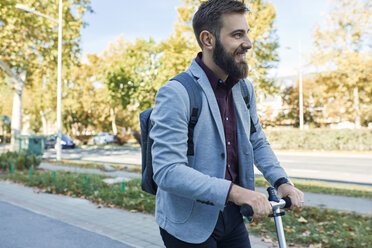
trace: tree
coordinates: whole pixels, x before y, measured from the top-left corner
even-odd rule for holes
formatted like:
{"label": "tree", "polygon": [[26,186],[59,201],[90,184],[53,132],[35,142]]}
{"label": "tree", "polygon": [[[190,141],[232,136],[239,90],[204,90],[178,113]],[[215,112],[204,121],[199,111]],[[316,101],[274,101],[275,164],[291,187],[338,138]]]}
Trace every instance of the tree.
{"label": "tree", "polygon": [[137,128],[138,124],[138,116],[139,112],[152,106],[156,95],[159,70],[159,56],[158,47],[154,40],[137,39],[134,43],[125,41],[122,36],[112,44],[108,48],[99,59],[100,71],[97,80],[99,80],[104,84],[108,91],[108,97],[111,108],[110,110],[112,118],[114,120],[120,107],[126,114],[120,119],[126,128]]}
{"label": "tree", "polygon": [[[57,28],[55,23],[47,19],[15,8],[16,2],[11,0],[4,0],[0,2],[0,61],[3,63],[0,72],[0,77],[4,80],[6,73],[15,83],[16,92],[15,99],[18,98],[13,107],[17,104],[22,105],[22,98],[23,88],[28,89],[32,89],[35,87],[42,89],[44,85],[55,84],[56,80],[57,56],[57,41],[58,35]],[[77,0],[75,1],[64,1],[63,10],[63,73],[64,79],[69,75],[67,71],[70,65],[78,63],[80,30],[83,25],[82,17],[86,11],[90,11],[89,0]],[[57,19],[58,13],[58,4],[52,4],[48,1],[27,0],[23,2],[31,8]],[[21,121],[21,108],[17,109],[15,116]],[[11,131],[17,135],[20,131],[20,124],[16,129]],[[39,113],[32,109],[34,105],[30,105],[29,113]],[[28,76],[23,80],[18,80],[22,73]],[[54,92],[44,91],[44,95],[52,94],[55,98]],[[53,107],[54,103],[49,103],[44,106]],[[33,103],[37,103],[39,99],[33,99]]]}
{"label": "tree", "polygon": [[[326,102],[323,97],[324,93],[324,87],[319,85],[315,75],[310,74],[305,76],[303,81],[304,115],[304,122],[312,126],[319,127],[326,123],[326,119],[324,115],[325,111]],[[299,83],[296,79],[296,84],[285,88],[280,92],[282,98],[283,106],[283,111],[277,116],[276,121],[278,124],[285,123],[289,123],[294,120],[294,126],[299,128]]]}
{"label": "tree", "polygon": [[343,116],[344,120],[354,121],[356,128],[360,127],[362,123],[366,124],[371,121],[372,89],[371,79],[372,73],[371,65],[372,61],[372,55],[370,49],[370,38],[372,34],[371,17],[371,11],[372,5],[370,1],[366,0],[332,0],[332,5],[331,10],[328,14],[325,24],[319,24],[314,34],[315,45],[312,54],[312,63],[316,65],[323,71],[320,75],[318,81],[325,84],[329,106],[328,111],[334,115]]}

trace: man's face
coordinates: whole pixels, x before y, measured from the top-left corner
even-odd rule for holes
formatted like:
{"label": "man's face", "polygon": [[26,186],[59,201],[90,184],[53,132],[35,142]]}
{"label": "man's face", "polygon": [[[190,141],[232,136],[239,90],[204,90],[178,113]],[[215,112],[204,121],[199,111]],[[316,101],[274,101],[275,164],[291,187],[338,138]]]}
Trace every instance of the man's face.
{"label": "man's face", "polygon": [[216,41],[215,48],[213,52],[213,57],[215,64],[219,66],[223,70],[230,76],[237,79],[242,79],[247,77],[248,73],[248,65],[246,61],[246,54],[248,50],[252,47],[251,43],[247,35],[249,28],[244,14],[232,13],[234,14],[225,14],[222,16],[223,22],[223,26],[220,32],[220,37],[216,37]]}

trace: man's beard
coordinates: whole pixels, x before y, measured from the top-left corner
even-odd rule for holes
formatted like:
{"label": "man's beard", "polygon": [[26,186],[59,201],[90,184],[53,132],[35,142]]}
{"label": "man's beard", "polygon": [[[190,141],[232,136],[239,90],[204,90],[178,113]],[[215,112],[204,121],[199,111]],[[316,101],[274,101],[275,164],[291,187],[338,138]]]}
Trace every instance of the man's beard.
{"label": "man's beard", "polygon": [[225,49],[219,39],[216,39],[216,45],[213,53],[213,57],[214,63],[220,67],[223,70],[230,76],[236,79],[243,79],[247,77],[248,75],[249,68],[247,63],[245,60],[241,62],[237,63],[236,63],[234,58],[237,54],[246,52],[247,49],[242,49],[244,48],[240,47],[232,54],[225,50]]}

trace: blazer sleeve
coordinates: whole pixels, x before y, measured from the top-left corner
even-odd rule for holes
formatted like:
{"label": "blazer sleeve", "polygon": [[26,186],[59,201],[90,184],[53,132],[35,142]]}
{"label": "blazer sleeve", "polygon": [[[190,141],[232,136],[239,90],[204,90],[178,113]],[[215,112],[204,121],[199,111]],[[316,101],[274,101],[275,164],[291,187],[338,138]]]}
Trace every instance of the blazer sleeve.
{"label": "blazer sleeve", "polygon": [[149,135],[154,141],[152,148],[152,156],[154,175],[154,180],[160,189],[176,195],[203,202],[208,202],[222,210],[225,204],[231,182],[227,180],[206,175],[192,168],[188,164],[187,153],[188,123],[190,115],[189,104],[189,98],[186,90],[179,82],[171,81],[160,88],[157,94],[153,111],[150,117],[153,125]]}
{"label": "blazer sleeve", "polygon": [[250,81],[246,81],[249,89],[250,97],[250,114],[254,125],[256,130],[257,131],[250,135],[250,140],[253,148],[254,156],[254,161],[256,166],[262,173],[267,181],[272,185],[280,178],[284,177],[288,177],[285,171],[281,166],[267,139],[265,134],[260,124],[259,118],[257,113],[256,102],[256,98],[253,85]]}

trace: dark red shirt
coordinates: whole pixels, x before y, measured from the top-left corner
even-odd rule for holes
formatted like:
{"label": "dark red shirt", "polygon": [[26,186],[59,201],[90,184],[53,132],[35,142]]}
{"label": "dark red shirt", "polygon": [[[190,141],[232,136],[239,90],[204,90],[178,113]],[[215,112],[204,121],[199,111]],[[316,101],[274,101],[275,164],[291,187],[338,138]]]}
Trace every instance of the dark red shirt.
{"label": "dark red shirt", "polygon": [[220,112],[221,117],[223,124],[225,137],[227,157],[225,179],[232,181],[233,184],[238,184],[239,178],[238,143],[237,142],[237,120],[236,113],[232,91],[233,86],[240,81],[229,77],[227,79],[225,83],[210,69],[203,63],[202,58],[202,54],[201,52],[196,56],[196,61],[206,74],[208,78],[215,95],[218,105]]}

